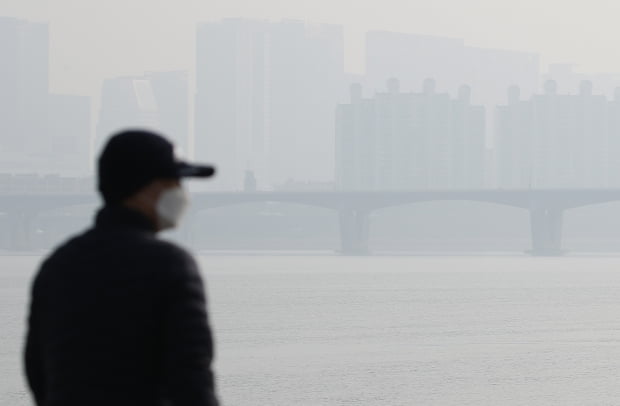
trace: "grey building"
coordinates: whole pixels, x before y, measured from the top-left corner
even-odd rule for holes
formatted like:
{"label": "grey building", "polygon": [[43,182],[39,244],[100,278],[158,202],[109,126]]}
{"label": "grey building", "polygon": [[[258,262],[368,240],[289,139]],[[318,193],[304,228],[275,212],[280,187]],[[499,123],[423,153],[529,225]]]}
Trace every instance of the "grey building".
{"label": "grey building", "polygon": [[89,173],[90,167],[90,103],[88,97],[53,94],[49,94],[49,29],[47,23],[35,23],[0,16],[0,90],[0,171],[7,173],[28,173],[32,172],[73,176],[83,176]]}
{"label": "grey building", "polygon": [[539,56],[533,53],[475,47],[467,46],[463,40],[459,39],[381,31],[370,31],[366,37],[366,57],[367,83],[374,88],[381,88],[386,77],[397,77],[405,88],[415,88],[425,79],[430,77],[435,78],[439,90],[457,97],[457,90],[461,84],[469,84],[476,91],[472,96],[472,102],[491,108],[500,103],[505,103],[505,89],[512,85],[519,85],[524,95],[534,94],[538,86],[540,72],[539,65]]}
{"label": "grey building", "polygon": [[337,104],[343,81],[343,40],[341,27],[323,24],[313,25],[298,21],[273,22],[238,19],[229,19],[218,22],[200,24],[197,33],[197,85],[195,117],[195,150],[197,157],[216,162],[221,169],[220,174],[213,183],[213,187],[223,189],[238,189],[242,188],[245,171],[250,170],[256,175],[258,188],[273,188],[290,180],[319,182],[333,180],[334,145],[333,110]]}
{"label": "grey building", "polygon": [[607,120],[609,133],[608,134],[608,153],[607,157],[608,167],[608,186],[614,188],[620,188],[620,87],[617,87],[614,92],[613,97],[608,104],[608,113]]}
{"label": "grey building", "polygon": [[179,149],[181,154],[187,154],[189,147],[189,105],[188,80],[187,73],[182,71],[173,71],[169,72],[151,72],[141,76],[128,76],[104,80],[102,89],[100,110],[96,130],[96,150],[99,150],[109,135],[122,129],[130,127],[144,127],[160,131],[172,140]]}
{"label": "grey building", "polygon": [[26,155],[40,147],[42,151],[46,148],[42,144],[45,139],[46,127],[49,66],[49,32],[48,25],[43,23],[36,23],[10,18],[0,17],[0,92],[0,147],[4,150],[16,154]]}
{"label": "grey building", "polygon": [[262,186],[266,178],[267,135],[269,131],[268,111],[269,103],[269,24],[261,21],[231,19],[219,22],[200,24],[197,31],[195,123],[194,145],[196,158],[215,162],[218,167],[218,175],[211,184],[214,188],[225,189],[241,189],[246,171],[251,170],[257,178],[257,183]]}
{"label": "grey building", "polygon": [[532,186],[533,178],[532,168],[533,164],[533,132],[531,128],[533,114],[532,110],[533,106],[526,101],[521,100],[519,87],[513,86],[508,91],[508,101],[506,105],[497,106],[494,133],[496,139],[494,145],[497,168],[497,181],[499,186],[505,188],[526,188]]}
{"label": "grey building", "polygon": [[426,189],[478,188],[484,187],[485,151],[485,108],[470,104],[470,88],[462,85],[456,98],[451,98],[447,93],[436,93],[434,80],[426,79],[421,93],[405,93],[400,91],[399,82],[395,79],[389,79],[386,92],[378,92],[371,98],[363,98],[360,85],[351,86],[351,103],[338,106],[336,114],[336,173],[337,187],[342,190],[393,190]]}
{"label": "grey building", "polygon": [[592,94],[592,82],[584,81],[580,84],[577,94],[558,94],[556,81],[546,81],[544,88],[544,93],[533,96],[527,100],[521,100],[517,87],[509,91],[509,104],[497,108],[497,156],[500,188],[606,187],[612,184],[611,159],[616,137],[615,111],[617,101],[609,102],[605,96]]}
{"label": "grey building", "polygon": [[87,96],[52,94],[49,97],[48,135],[49,151],[43,158],[47,160],[46,166],[51,173],[67,176],[85,176],[92,173],[91,160],[91,100]]}

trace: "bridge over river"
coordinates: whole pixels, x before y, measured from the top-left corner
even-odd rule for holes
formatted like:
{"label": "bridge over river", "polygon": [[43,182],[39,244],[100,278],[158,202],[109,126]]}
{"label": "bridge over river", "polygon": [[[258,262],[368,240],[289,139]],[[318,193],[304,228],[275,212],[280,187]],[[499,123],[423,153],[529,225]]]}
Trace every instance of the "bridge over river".
{"label": "bridge over river", "polygon": [[[191,215],[201,211],[225,206],[264,202],[283,202],[324,208],[335,210],[339,216],[341,246],[340,253],[352,255],[361,255],[369,253],[369,215],[374,211],[389,207],[435,201],[475,201],[515,207],[529,211],[533,255],[560,255],[562,251],[562,224],[565,211],[583,206],[606,203],[620,200],[620,189],[530,189],[518,190],[487,189],[483,190],[425,190],[403,191],[306,191],[232,192],[201,192],[192,194]],[[35,217],[41,213],[73,206],[99,203],[99,197],[86,193],[15,192],[0,194],[0,211],[8,216],[14,248],[27,248],[31,230],[30,225]]]}

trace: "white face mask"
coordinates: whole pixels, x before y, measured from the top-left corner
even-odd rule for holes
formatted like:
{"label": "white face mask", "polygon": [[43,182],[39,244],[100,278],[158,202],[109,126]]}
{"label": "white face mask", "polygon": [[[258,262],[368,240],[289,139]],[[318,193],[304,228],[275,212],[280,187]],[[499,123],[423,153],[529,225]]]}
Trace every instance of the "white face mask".
{"label": "white face mask", "polygon": [[162,192],[156,204],[156,211],[160,228],[163,229],[175,228],[179,223],[189,204],[189,198],[184,188],[180,187],[173,187]]}

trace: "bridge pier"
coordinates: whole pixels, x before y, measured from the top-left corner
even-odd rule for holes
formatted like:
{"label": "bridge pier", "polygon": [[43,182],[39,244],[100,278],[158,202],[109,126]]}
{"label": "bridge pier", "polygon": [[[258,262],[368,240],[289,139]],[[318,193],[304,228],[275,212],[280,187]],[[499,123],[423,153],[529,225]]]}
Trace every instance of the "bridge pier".
{"label": "bridge pier", "polygon": [[366,210],[352,209],[341,209],[339,213],[340,227],[341,248],[340,253],[344,255],[364,255],[369,253],[369,214]]}
{"label": "bridge pier", "polygon": [[537,256],[557,256],[562,254],[562,240],[563,218],[563,209],[555,208],[538,208],[530,210],[530,218],[532,241],[532,249],[531,254]]}

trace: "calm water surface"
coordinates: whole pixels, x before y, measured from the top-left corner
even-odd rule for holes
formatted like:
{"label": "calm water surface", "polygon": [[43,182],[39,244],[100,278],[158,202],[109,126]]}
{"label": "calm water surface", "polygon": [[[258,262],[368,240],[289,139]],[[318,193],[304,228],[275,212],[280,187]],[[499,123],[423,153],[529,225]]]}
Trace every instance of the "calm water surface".
{"label": "calm water surface", "polygon": [[[506,257],[384,257],[362,258],[289,256],[285,257],[233,257],[213,256],[200,258],[208,289],[210,313],[217,343],[216,369],[221,400],[228,406],[405,405],[620,405],[620,258],[598,257],[572,257],[553,259]],[[30,398],[25,389],[20,362],[28,287],[40,257],[0,256],[0,406],[31,405]]]}

